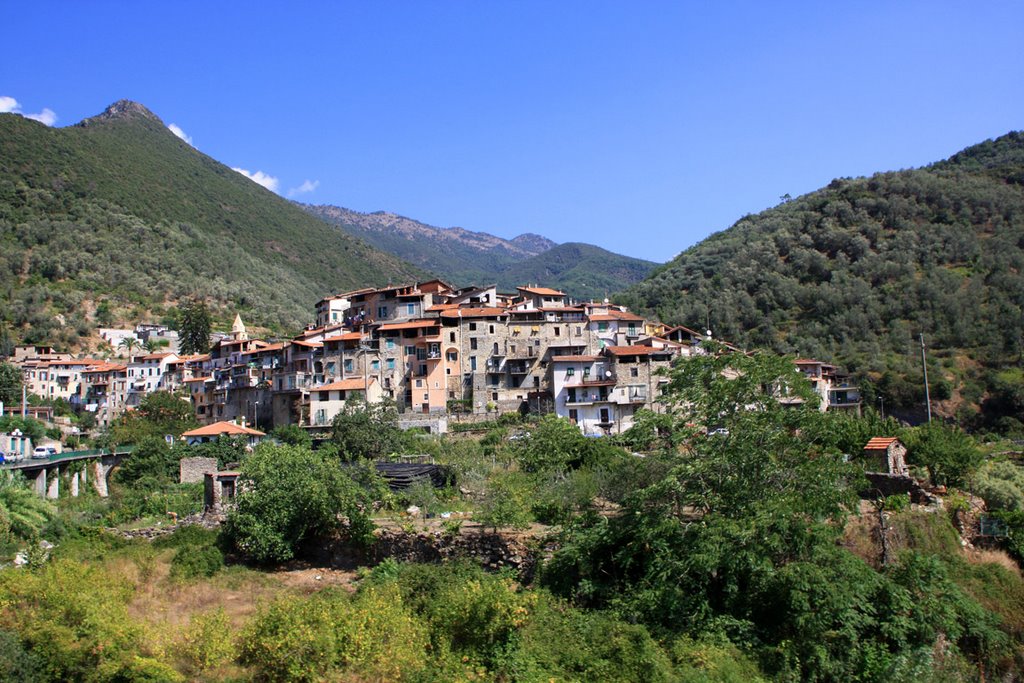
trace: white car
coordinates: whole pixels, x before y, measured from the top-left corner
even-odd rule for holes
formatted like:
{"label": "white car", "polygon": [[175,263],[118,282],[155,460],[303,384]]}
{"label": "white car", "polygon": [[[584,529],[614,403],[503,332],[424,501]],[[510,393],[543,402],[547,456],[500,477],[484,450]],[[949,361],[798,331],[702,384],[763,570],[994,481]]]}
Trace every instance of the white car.
{"label": "white car", "polygon": [[31,458],[36,459],[47,459],[51,456],[50,449],[44,446],[38,446],[34,448]]}

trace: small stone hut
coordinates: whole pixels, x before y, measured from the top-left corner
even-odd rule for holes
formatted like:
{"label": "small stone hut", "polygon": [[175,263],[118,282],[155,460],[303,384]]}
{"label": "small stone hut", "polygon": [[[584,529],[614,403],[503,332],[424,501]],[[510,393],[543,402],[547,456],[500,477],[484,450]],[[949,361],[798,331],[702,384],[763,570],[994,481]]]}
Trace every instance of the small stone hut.
{"label": "small stone hut", "polygon": [[907,476],[909,472],[905,457],[907,452],[906,446],[895,437],[872,437],[863,449],[863,457],[865,461],[867,471]]}

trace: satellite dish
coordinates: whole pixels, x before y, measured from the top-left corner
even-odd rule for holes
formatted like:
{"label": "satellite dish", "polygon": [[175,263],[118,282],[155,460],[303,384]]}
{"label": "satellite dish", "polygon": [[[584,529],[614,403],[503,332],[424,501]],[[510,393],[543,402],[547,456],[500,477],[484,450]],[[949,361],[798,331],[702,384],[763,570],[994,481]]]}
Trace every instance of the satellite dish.
{"label": "satellite dish", "polygon": [[709,338],[713,337],[712,336],[712,331],[710,330],[706,330],[706,336]]}
{"label": "satellite dish", "polygon": [[606,370],[605,372],[605,376],[609,378],[612,376],[612,372],[610,370]]}

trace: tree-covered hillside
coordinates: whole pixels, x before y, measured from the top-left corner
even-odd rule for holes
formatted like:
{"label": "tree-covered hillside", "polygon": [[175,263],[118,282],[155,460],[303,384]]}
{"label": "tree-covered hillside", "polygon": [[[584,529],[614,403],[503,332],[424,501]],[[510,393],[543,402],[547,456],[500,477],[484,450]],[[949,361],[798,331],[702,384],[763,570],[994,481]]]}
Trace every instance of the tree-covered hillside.
{"label": "tree-covered hillside", "polygon": [[855,372],[868,388],[868,400],[884,399],[886,407],[923,407],[918,336],[922,332],[930,349],[929,381],[940,411],[976,427],[1019,429],[1024,407],[1024,376],[1021,371],[1024,331],[1024,134],[1012,133],[963,151],[945,161],[920,169],[877,174],[867,178],[833,180],[827,187],[750,217],[690,248],[628,292],[623,299],[668,321],[703,327],[708,321],[716,336],[750,347],[759,346],[840,363]]}
{"label": "tree-covered hillside", "polygon": [[101,115],[68,128],[53,129],[13,114],[0,114],[0,321],[14,339],[68,345],[97,325],[162,318],[173,314],[176,301],[195,296],[208,298],[216,309],[241,310],[248,321],[276,329],[293,328],[309,321],[316,300],[328,292],[413,278],[422,273],[412,266],[341,233],[175,137],[156,116],[137,103],[118,102]]}
{"label": "tree-covered hillside", "polygon": [[538,255],[512,265],[499,274],[498,282],[502,287],[509,288],[526,283],[536,283],[558,288],[578,298],[601,299],[633,283],[639,282],[656,267],[655,263],[613,253],[599,247],[582,243],[564,243]]}
{"label": "tree-covered hillside", "polygon": [[407,218],[384,212],[365,214],[334,206],[304,206],[312,214],[336,225],[343,231],[459,285],[497,283],[502,290],[513,291],[516,286],[528,283],[537,283],[563,290],[577,298],[600,298],[640,281],[655,267],[655,263],[613,253],[590,244],[568,243],[558,245],[543,237],[529,233],[507,240],[485,233],[456,228],[437,228]]}

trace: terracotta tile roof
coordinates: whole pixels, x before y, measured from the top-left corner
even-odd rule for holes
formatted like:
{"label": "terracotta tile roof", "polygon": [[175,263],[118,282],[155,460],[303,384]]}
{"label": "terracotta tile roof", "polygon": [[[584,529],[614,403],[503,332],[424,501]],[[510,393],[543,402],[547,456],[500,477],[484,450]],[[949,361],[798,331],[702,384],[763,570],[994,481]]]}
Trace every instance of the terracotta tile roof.
{"label": "terracotta tile roof", "polygon": [[378,331],[394,331],[412,329],[416,329],[439,326],[441,322],[438,320],[417,320],[413,321],[400,323],[394,323],[381,325],[378,329]]}
{"label": "terracotta tile roof", "polygon": [[565,293],[554,289],[542,287],[535,287],[519,286],[517,290],[530,293],[531,294],[545,296],[564,296]]}
{"label": "terracotta tile roof", "polygon": [[358,341],[363,339],[362,333],[358,332],[348,332],[343,334],[325,338],[323,343],[342,341]]}
{"label": "terracotta tile roof", "polygon": [[95,359],[71,359],[67,360],[53,360],[48,362],[48,365],[53,366],[59,366],[63,365],[68,366],[87,366],[95,364],[99,361]]}
{"label": "terracotta tile roof", "polygon": [[552,362],[589,362],[601,360],[601,356],[579,355],[565,355],[563,356],[556,356],[551,358]]}
{"label": "terracotta tile roof", "polygon": [[602,386],[615,386],[618,382],[613,379],[608,379],[600,380],[602,379],[587,380],[585,379],[574,383],[563,385],[567,388]]}
{"label": "terracotta tile roof", "polygon": [[864,448],[864,450],[887,450],[890,445],[900,440],[895,437],[873,437],[868,442]]}
{"label": "terracotta tile roof", "polygon": [[820,365],[831,368],[832,364],[822,361],[810,359],[797,359],[793,362],[797,365]]}
{"label": "terracotta tile roof", "polygon": [[187,379],[183,380],[184,383],[193,383],[204,382],[212,380],[214,378],[211,376],[204,377],[200,377]]}
{"label": "terracotta tile roof", "polygon": [[313,342],[307,341],[300,339],[295,339],[290,342],[294,345],[303,346],[313,348],[319,348],[323,346],[322,342]]}
{"label": "terracotta tile roof", "polygon": [[[364,390],[364,380],[359,377],[354,379],[346,379],[319,386],[310,387],[310,392],[319,391],[343,391]],[[375,378],[369,378],[367,385],[375,383]]]}
{"label": "terracotta tile roof", "polygon": [[173,355],[177,355],[170,352],[163,352],[161,353],[154,353],[136,357],[135,360],[160,360],[167,357]]}
{"label": "terracotta tile roof", "polygon": [[446,304],[436,304],[431,306],[426,309],[427,312],[432,312],[443,311],[458,308],[460,304],[452,303]]}
{"label": "terracotta tile roof", "polygon": [[654,336],[647,337],[637,342],[637,345],[650,346],[654,347],[655,342],[665,345],[666,347],[681,348],[683,344],[665,338]]}
{"label": "terracotta tile roof", "polygon": [[605,351],[613,355],[618,356],[645,355],[663,354],[668,352],[667,350],[648,346],[641,346],[636,345],[632,346],[611,346],[605,347]]}
{"label": "terracotta tile roof", "polygon": [[452,318],[489,317],[503,315],[507,313],[507,309],[498,307],[476,307],[468,308],[460,308],[456,310],[446,310],[441,313],[441,317],[448,318]]}
{"label": "terracotta tile roof", "polygon": [[127,369],[127,365],[118,364],[107,362],[99,362],[81,371],[84,373],[97,373],[115,371],[122,371]]}
{"label": "terracotta tile roof", "polygon": [[260,436],[265,436],[265,433],[230,422],[222,421],[185,432],[181,435],[185,437],[192,437],[213,436],[228,435],[233,436],[237,435]]}
{"label": "terracotta tile roof", "polygon": [[681,330],[693,336],[702,337],[706,336],[701,333],[687,327],[680,325],[665,330],[664,334],[667,335],[671,334],[673,332]]}
{"label": "terracotta tile roof", "polygon": [[284,343],[275,343],[273,344],[269,344],[261,348],[249,351],[243,352],[239,355],[253,355],[268,352],[283,350],[285,345]]}

